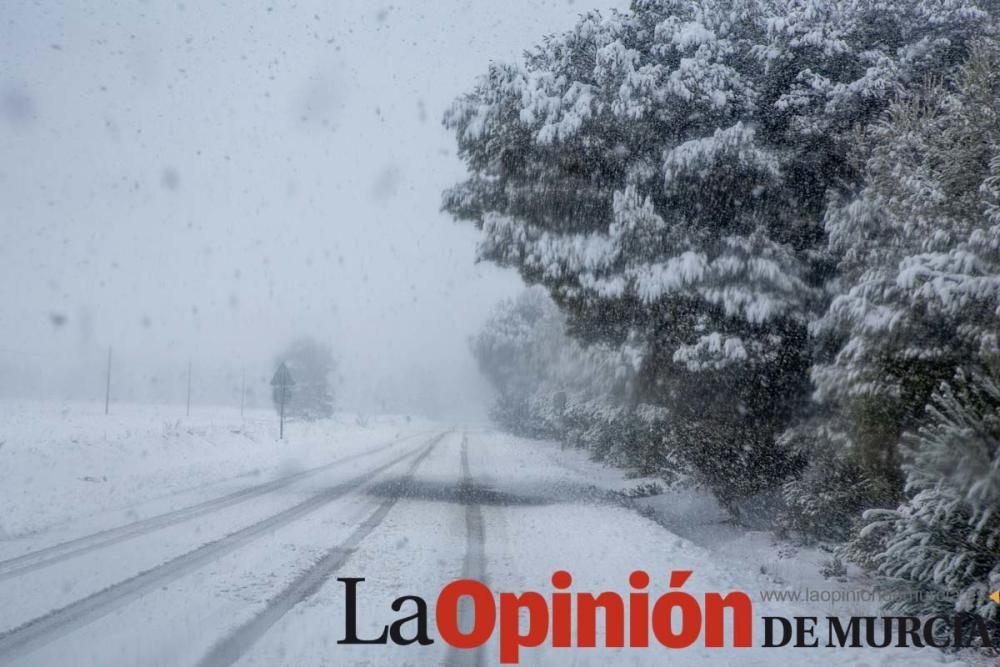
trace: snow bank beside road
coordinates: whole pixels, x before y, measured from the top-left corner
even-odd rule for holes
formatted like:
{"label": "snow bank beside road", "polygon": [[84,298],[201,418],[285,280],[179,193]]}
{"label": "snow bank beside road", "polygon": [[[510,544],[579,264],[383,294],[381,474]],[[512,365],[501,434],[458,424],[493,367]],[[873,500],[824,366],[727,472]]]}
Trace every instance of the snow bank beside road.
{"label": "snow bank beside road", "polygon": [[[851,598],[850,593],[873,591],[873,582],[854,566],[845,575],[827,578],[821,572],[832,556],[819,549],[799,547],[780,540],[767,531],[748,530],[733,523],[710,495],[697,489],[672,489],[657,495],[627,500],[627,490],[654,480],[625,478],[623,469],[592,462],[584,450],[563,448],[556,442],[525,439],[499,433],[483,432],[470,435],[475,474],[481,483],[531,501],[520,504],[515,521],[506,507],[486,507],[489,577],[493,585],[512,590],[545,590],[549,572],[566,568],[585,590],[627,591],[627,576],[634,568],[646,569],[662,589],[666,573],[673,569],[691,569],[695,574],[683,590],[698,595],[708,591],[742,590],[751,596],[756,614],[784,616],[882,616],[877,600]],[[945,653],[932,648],[826,648],[826,627],[820,624],[816,632],[822,646],[803,658],[816,664],[867,667],[939,666],[976,667],[995,664],[995,659],[971,652]],[[789,650],[798,656],[801,649],[715,649],[707,652],[695,648],[670,653],[669,662],[676,665],[731,664],[769,666],[789,664]],[[580,657],[542,646],[524,664],[620,664],[649,664],[656,661],[647,650],[600,649]],[[574,487],[579,498],[598,499],[589,503],[553,502],[546,497]],[[620,502],[605,502],[619,494]],[[828,596],[818,600],[808,598],[813,595]]]}
{"label": "snow bank beside road", "polygon": [[[103,404],[0,401],[0,540],[9,541],[49,529],[68,528],[75,520],[104,513],[110,525],[171,509],[253,483],[261,482],[373,447],[399,435],[431,428],[427,423],[400,417],[384,417],[362,420],[354,415],[338,414],[334,419],[311,423],[286,423],[286,439],[279,442],[277,420],[271,411],[248,411],[242,419],[238,410],[215,407],[194,409],[191,417],[185,417],[183,406],[114,405],[111,416],[103,414]],[[97,520],[90,528],[99,530],[104,522]]]}

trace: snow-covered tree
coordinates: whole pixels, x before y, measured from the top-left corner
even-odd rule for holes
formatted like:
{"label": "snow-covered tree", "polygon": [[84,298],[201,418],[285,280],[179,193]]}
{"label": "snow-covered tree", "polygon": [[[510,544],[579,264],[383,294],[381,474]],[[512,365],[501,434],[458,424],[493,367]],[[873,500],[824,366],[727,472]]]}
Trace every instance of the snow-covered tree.
{"label": "snow-covered tree", "polygon": [[900,491],[897,444],[902,431],[919,421],[932,392],[943,381],[952,379],[957,369],[980,366],[997,355],[1000,326],[1000,42],[982,42],[974,50],[967,64],[955,76],[913,91],[893,106],[885,120],[872,126],[858,144],[872,146],[864,165],[865,185],[858,195],[830,208],[826,223],[831,249],[839,255],[839,292],[814,331],[836,352],[827,362],[818,364],[813,373],[820,398],[837,407],[847,420],[857,460],[881,487],[877,497],[892,501]]}
{"label": "snow-covered tree", "polygon": [[[330,346],[311,338],[303,337],[290,344],[279,357],[279,362],[285,362],[294,383],[286,397],[285,415],[307,420],[313,420],[332,417],[334,410],[334,400],[333,383],[336,366]],[[277,406],[279,400],[276,394],[273,398]]]}
{"label": "snow-covered tree", "polygon": [[662,444],[666,436],[664,414],[652,408],[632,405],[631,390],[636,370],[627,348],[612,348],[601,343],[586,347],[565,334],[565,318],[543,288],[533,287],[525,290],[517,298],[499,303],[470,344],[481,370],[497,391],[497,400],[491,414],[499,425],[521,435],[552,438],[590,450],[596,458],[639,469],[644,473],[671,477],[679,471],[679,465]]}
{"label": "snow-covered tree", "polygon": [[[1000,386],[993,375],[960,371],[952,386],[943,384],[928,407],[928,423],[915,434],[907,437],[903,448],[906,500],[897,510],[872,510],[866,513],[867,524],[853,547],[855,553],[876,566],[886,588],[895,592],[891,609],[910,615],[972,613],[992,622],[1000,621],[1000,606],[988,599],[991,592],[1000,589]],[[994,631],[996,640],[1000,641],[1000,632]]]}
{"label": "snow-covered tree", "polygon": [[565,334],[565,318],[543,289],[535,287],[526,289],[516,298],[499,302],[470,345],[481,371],[496,389],[498,398],[493,415],[501,425],[526,435],[558,437],[562,435],[561,416],[576,404],[599,398],[620,403],[627,392],[629,373],[626,361],[619,352],[599,346],[586,349]]}
{"label": "snow-covered tree", "polygon": [[503,425],[521,433],[541,436],[545,429],[536,423],[537,415],[531,415],[530,403],[542,386],[547,386],[567,342],[563,332],[563,320],[557,308],[542,290],[526,289],[515,299],[504,301],[497,305],[479,332],[469,342],[480,369],[497,391],[498,399],[494,409],[494,418]]}
{"label": "snow-covered tree", "polygon": [[567,33],[549,38],[517,64],[495,64],[446,116],[471,177],[445,194],[444,208],[482,229],[479,257],[517,268],[527,282],[544,284],[567,316],[570,333],[586,341],[603,340],[641,351],[637,393],[640,401],[668,409],[675,445],[724,501],[751,495],[784,479],[796,462],[775,440],[808,396],[809,342],[807,324],[822,308],[822,284],[830,277],[822,221],[829,187],[856,182],[860,175],[848,155],[855,127],[877,117],[900,87],[955,62],[972,36],[983,31],[988,15],[972,0],[635,0],[628,13],[588,13]]}

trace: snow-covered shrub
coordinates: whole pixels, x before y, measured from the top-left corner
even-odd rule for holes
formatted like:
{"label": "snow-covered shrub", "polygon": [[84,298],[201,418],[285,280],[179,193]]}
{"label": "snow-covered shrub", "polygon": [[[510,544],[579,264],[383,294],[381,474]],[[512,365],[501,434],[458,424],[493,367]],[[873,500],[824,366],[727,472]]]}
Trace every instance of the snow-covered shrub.
{"label": "snow-covered shrub", "polygon": [[823,284],[831,277],[823,224],[829,189],[858,184],[861,172],[847,156],[856,139],[854,129],[876,119],[902,87],[955,65],[972,37],[993,29],[992,4],[975,0],[870,2],[851,0],[634,0],[628,13],[587,13],[570,32],[548,38],[517,64],[494,63],[447,115],[470,177],[444,194],[444,208],[482,230],[479,257],[517,268],[526,281],[546,287],[567,317],[569,332],[578,339],[628,345],[637,355],[636,401],[669,409],[672,442],[724,502],[774,487],[796,470],[797,461],[776,440],[808,400],[812,353],[807,326],[824,308]]}
{"label": "snow-covered shrub", "polygon": [[960,371],[954,383],[941,386],[927,410],[928,424],[905,438],[903,446],[906,500],[897,510],[869,510],[865,516],[867,524],[848,552],[876,566],[886,588],[896,593],[890,608],[908,615],[971,613],[993,622],[1000,621],[1000,606],[988,599],[991,592],[1000,589],[1000,389],[995,376]]}
{"label": "snow-covered shrub", "polygon": [[808,543],[813,541],[842,542],[851,536],[862,512],[872,505],[872,484],[863,471],[849,456],[853,448],[843,424],[825,414],[788,429],[782,436],[782,445],[801,459],[805,465],[800,475],[783,485],[784,506],[778,522],[779,529],[791,537]]}
{"label": "snow-covered shrub", "polygon": [[664,494],[664,488],[661,484],[654,482],[645,482],[626,489],[623,493],[624,496],[631,499],[638,499]]}
{"label": "snow-covered shrub", "polygon": [[605,398],[574,404],[567,409],[564,422],[566,426],[564,438],[572,444],[586,448],[592,452],[595,459],[626,467],[634,468],[637,473],[644,476],[656,475],[671,483],[689,472],[671,441],[670,422],[664,410],[648,405],[630,406],[611,403]]}

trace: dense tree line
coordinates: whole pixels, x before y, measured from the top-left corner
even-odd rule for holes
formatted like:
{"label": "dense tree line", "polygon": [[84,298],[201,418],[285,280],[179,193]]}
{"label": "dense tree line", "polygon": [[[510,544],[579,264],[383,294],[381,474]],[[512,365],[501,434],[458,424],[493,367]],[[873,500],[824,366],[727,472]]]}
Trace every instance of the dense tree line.
{"label": "dense tree line", "polygon": [[[996,4],[970,0],[636,0],[628,13],[586,14],[569,33],[548,37],[517,64],[494,64],[446,116],[470,176],[445,194],[444,208],[481,229],[480,257],[518,270],[527,283],[544,286],[556,307],[548,316],[554,331],[568,331],[573,357],[601,354],[630,361],[613,392],[588,397],[643,427],[614,433],[612,448],[636,464],[688,469],[737,516],[755,501],[778,503],[778,527],[803,538],[846,541],[845,552],[898,585],[944,588],[960,596],[962,610],[990,614],[975,586],[1000,586],[1000,539],[995,510],[1000,504],[996,391],[1000,305],[1000,94]],[[950,548],[952,566],[928,567],[927,561]]]}

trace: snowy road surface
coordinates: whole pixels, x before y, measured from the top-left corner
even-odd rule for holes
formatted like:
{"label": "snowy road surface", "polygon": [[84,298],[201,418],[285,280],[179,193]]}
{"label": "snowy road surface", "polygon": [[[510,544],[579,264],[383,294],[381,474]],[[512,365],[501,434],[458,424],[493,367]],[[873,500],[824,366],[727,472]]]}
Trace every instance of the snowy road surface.
{"label": "snowy road surface", "polygon": [[[670,569],[693,569],[686,592],[745,590],[754,597],[754,614],[821,615],[823,610],[769,606],[755,598],[764,583],[751,564],[722,558],[654,523],[593,483],[601,468],[585,462],[566,466],[558,449],[486,431],[420,423],[357,434],[358,445],[339,448],[294,469],[280,467],[263,479],[244,473],[158,498],[151,496],[124,511],[98,511],[69,522],[0,542],[0,665],[295,665],[491,665],[499,662],[497,637],[475,652],[451,649],[438,637],[433,607],[442,586],[457,578],[486,581],[494,591],[538,591],[549,597],[553,571],[569,570],[577,591],[628,593],[628,573],[643,568],[654,578],[651,588],[665,592]],[[549,642],[521,650],[521,664],[780,665],[807,655],[792,649],[706,649],[699,644],[687,649],[554,649]],[[414,610],[392,611],[393,599],[417,594],[428,602],[430,645],[338,645],[345,632],[345,587],[337,577],[364,577],[358,588],[358,635],[376,637],[384,626]],[[944,659],[932,650],[816,650],[807,653],[820,665],[937,664]],[[598,623],[598,646],[604,640]]]}

